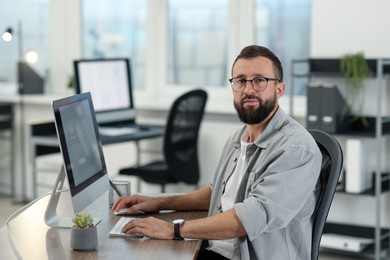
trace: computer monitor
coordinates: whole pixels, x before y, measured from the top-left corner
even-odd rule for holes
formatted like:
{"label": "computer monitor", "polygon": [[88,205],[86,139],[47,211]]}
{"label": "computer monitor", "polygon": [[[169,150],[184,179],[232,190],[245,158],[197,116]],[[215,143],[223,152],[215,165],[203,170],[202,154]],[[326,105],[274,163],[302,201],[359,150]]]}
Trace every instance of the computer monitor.
{"label": "computer monitor", "polygon": [[[57,215],[56,210],[59,198],[66,174],[68,182],[74,212],[79,213],[101,196],[106,193],[109,187],[109,181],[105,162],[92,100],[90,92],[80,94],[52,101],[55,120],[55,124],[64,166],[56,181],[45,216],[45,220],[48,225],[54,227],[72,227],[71,217],[62,217]],[[93,216],[96,222],[99,221],[97,216]]]}
{"label": "computer monitor", "polygon": [[99,124],[121,122],[135,122],[135,112],[132,95],[131,72],[129,59],[125,58],[109,58],[107,59],[83,59],[74,61],[74,65],[75,81],[77,93],[90,92],[94,101],[97,120]]}

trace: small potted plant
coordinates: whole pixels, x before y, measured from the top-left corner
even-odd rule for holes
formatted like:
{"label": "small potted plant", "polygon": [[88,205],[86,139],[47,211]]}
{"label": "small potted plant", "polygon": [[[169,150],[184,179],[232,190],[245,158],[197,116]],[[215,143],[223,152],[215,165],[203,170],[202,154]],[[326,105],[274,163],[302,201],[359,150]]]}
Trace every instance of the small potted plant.
{"label": "small potted plant", "polygon": [[84,212],[84,213],[77,214],[71,219],[74,224],[71,230],[71,238],[70,245],[74,250],[81,251],[91,251],[96,249],[98,245],[97,229],[93,222],[93,217],[88,213]]}

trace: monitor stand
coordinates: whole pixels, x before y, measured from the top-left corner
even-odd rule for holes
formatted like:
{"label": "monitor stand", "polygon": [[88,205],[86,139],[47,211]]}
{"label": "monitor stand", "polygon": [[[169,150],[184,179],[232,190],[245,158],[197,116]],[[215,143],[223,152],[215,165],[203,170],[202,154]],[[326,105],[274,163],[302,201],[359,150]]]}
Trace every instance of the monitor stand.
{"label": "monitor stand", "polygon": [[[57,208],[61,192],[68,190],[63,190],[63,187],[66,175],[65,171],[63,166],[58,176],[53,188],[47,208],[45,214],[44,219],[46,224],[51,227],[56,228],[70,228],[74,225],[72,221],[73,217],[63,216],[58,215]],[[94,224],[97,224],[102,220],[94,218]]]}

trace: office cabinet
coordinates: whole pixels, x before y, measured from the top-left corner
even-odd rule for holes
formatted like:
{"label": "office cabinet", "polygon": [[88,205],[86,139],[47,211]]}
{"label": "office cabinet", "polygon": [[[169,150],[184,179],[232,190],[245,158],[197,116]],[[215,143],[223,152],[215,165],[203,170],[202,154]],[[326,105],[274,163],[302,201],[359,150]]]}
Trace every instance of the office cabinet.
{"label": "office cabinet", "polygon": [[[354,223],[350,224],[346,221],[341,221],[329,219],[324,229],[324,234],[335,234],[333,242],[341,235],[353,238],[364,238],[368,244],[364,248],[344,246],[345,248],[335,246],[335,251],[378,259],[389,258],[390,232],[390,225],[384,223],[382,216],[384,212],[384,205],[389,203],[387,194],[389,190],[389,173],[385,170],[390,168],[386,152],[386,143],[390,136],[390,108],[388,104],[390,90],[386,77],[390,72],[390,60],[384,59],[368,59],[368,64],[374,74],[369,80],[370,88],[369,108],[370,112],[367,117],[369,122],[368,128],[357,121],[344,125],[346,121],[350,119],[348,116],[341,120],[333,107],[340,106],[337,100],[325,100],[328,105],[335,104],[329,111],[333,111],[334,120],[326,119],[336,125],[330,127],[321,121],[325,113],[320,109],[327,109],[327,106],[321,108],[319,104],[324,101],[326,96],[317,92],[321,89],[310,89],[314,84],[323,88],[339,85],[342,93],[343,79],[339,71],[339,59],[310,59],[306,60],[292,60],[292,89],[294,89],[294,80],[298,77],[307,77],[309,82],[307,98],[318,97],[318,101],[308,100],[307,128],[318,128],[331,133],[339,140],[356,139],[355,146],[349,145],[350,161],[353,161],[353,156],[360,157],[356,150],[359,140],[368,140],[374,148],[371,154],[372,159],[366,161],[374,162],[374,168],[365,174],[372,175],[372,184],[368,189],[360,190],[345,186],[346,174],[340,182],[340,186],[334,199],[334,203],[341,197],[346,200],[369,200],[374,212],[369,212],[364,207],[355,209],[361,214],[369,214],[375,219],[373,224]],[[298,74],[294,70],[295,65],[306,62],[308,69],[307,73]],[[344,144],[344,166],[346,166],[346,159],[348,155]],[[368,152],[363,149],[363,157],[369,156]],[[354,167],[350,167],[350,172],[355,171],[359,164]],[[293,116],[293,104],[289,109]],[[332,93],[333,98],[338,98],[337,94]],[[357,164],[361,158],[355,158]],[[353,193],[349,191],[358,191]]]}

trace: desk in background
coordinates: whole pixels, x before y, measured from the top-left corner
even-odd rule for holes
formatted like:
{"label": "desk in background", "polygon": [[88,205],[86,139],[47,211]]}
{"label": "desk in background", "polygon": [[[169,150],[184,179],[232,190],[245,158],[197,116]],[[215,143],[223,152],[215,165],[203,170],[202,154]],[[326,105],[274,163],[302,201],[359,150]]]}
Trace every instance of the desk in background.
{"label": "desk in background", "polygon": [[[37,198],[37,180],[36,161],[36,157],[60,152],[60,150],[54,122],[42,122],[30,124],[30,160],[32,165],[33,191],[33,197]],[[135,142],[137,152],[136,153],[136,163],[140,163],[140,153],[139,141],[154,138],[161,137],[164,133],[164,127],[155,125],[136,125],[137,131],[133,133],[129,134],[110,136],[104,135],[100,135],[101,140],[103,145],[108,144],[112,144],[126,142]],[[111,127],[120,126],[118,125],[106,125]]]}
{"label": "desk in background", "polygon": [[[119,217],[114,215],[108,206],[108,196],[104,195],[89,207],[85,210],[101,218],[103,220],[97,225],[99,245],[97,251],[85,252],[74,251],[70,247],[70,229],[63,229],[51,228],[44,223],[44,215],[50,196],[48,195],[40,199],[0,229],[0,250],[2,259],[119,259],[152,259],[156,260],[175,259],[195,259],[201,244],[201,240],[186,240],[182,241],[174,240],[154,240],[146,238],[138,239],[128,239],[116,237],[109,237],[109,231],[112,229]],[[203,211],[187,212],[174,212],[159,214],[147,214],[138,217],[153,216],[167,221],[171,221],[178,218],[182,218],[186,220],[202,218],[207,216],[207,212]],[[68,191],[61,194],[58,209],[59,214],[64,214],[64,216],[72,216],[72,208]]]}

